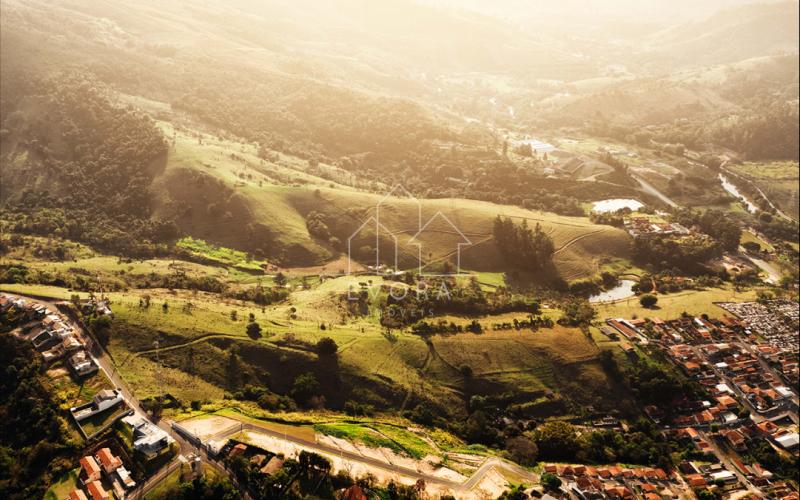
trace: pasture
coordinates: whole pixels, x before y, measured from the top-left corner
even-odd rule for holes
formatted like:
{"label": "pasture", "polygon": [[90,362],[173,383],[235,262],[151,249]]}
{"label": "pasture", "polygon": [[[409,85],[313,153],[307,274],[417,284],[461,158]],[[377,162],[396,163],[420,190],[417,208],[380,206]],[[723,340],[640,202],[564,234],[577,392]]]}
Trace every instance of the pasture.
{"label": "pasture", "polygon": [[[172,141],[166,167],[154,183],[154,189],[166,199],[175,198],[191,206],[190,215],[177,218],[181,230],[214,245],[246,250],[259,246],[277,253],[283,248],[284,263],[291,266],[320,265],[350,253],[359,260],[369,263],[369,251],[362,248],[378,238],[382,262],[406,269],[416,269],[421,255],[424,267],[436,267],[446,260],[455,265],[458,261],[458,246],[461,242],[461,267],[478,271],[498,272],[516,266],[503,261],[491,238],[493,219],[500,214],[532,225],[539,223],[553,239],[558,252],[555,258],[556,269],[569,281],[598,273],[599,261],[608,255],[626,256],[628,236],[622,231],[611,227],[594,225],[585,218],[563,216],[474,200],[454,199],[417,200],[402,196],[403,189],[392,191],[393,196],[383,197],[388,188],[373,186],[374,193],[352,187],[348,183],[358,184],[358,180],[330,165],[310,165],[307,161],[273,152],[260,156],[253,145],[211,136],[165,122],[159,124]],[[187,185],[188,171],[196,171],[220,180],[233,193],[228,202],[228,221],[208,216],[202,200],[214,196],[211,185],[195,187]],[[323,220],[334,242],[312,235],[306,222],[313,214]],[[261,243],[241,228],[259,226],[272,240]],[[382,228],[376,229],[367,223],[378,211]],[[169,216],[169,203],[156,207],[156,215]],[[201,254],[213,257],[214,252],[207,249],[195,249]],[[423,225],[427,230],[411,241]]]}
{"label": "pasture", "polygon": [[699,290],[688,290],[670,294],[657,294],[658,302],[655,308],[647,309],[640,305],[638,297],[633,297],[620,301],[611,303],[597,304],[598,318],[648,318],[657,317],[664,320],[679,318],[683,312],[693,315],[707,314],[711,317],[718,318],[728,313],[714,304],[718,302],[734,302],[756,300],[756,290],[736,291],[730,284],[722,287]]}

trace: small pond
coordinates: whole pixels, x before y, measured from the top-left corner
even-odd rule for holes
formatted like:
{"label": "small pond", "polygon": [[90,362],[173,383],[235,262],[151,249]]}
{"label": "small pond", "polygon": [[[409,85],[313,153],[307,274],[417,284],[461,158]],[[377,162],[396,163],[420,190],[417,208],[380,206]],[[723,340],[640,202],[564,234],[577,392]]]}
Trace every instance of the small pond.
{"label": "small pond", "polygon": [[620,280],[619,284],[613,288],[589,297],[589,302],[593,303],[610,302],[631,297],[635,295],[632,289],[636,282],[632,280]]}

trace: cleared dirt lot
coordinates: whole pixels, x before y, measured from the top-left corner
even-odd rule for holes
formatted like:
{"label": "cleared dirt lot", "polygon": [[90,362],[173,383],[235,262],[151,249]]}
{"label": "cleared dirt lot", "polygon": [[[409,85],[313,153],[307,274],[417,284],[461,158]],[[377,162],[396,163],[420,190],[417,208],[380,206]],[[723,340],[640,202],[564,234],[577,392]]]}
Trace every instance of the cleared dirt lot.
{"label": "cleared dirt lot", "polygon": [[215,437],[225,436],[237,432],[240,428],[241,423],[228,417],[213,415],[209,415],[181,421],[179,425],[204,442]]}

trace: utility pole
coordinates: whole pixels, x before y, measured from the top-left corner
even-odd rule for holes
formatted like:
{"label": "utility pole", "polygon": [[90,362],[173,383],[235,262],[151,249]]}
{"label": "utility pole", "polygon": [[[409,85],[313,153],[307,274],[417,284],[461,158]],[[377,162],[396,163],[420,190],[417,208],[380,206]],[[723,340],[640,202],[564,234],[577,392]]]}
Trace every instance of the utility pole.
{"label": "utility pole", "polygon": [[155,348],[156,354],[157,363],[156,372],[156,380],[158,388],[159,396],[163,400],[163,390],[161,376],[161,370],[160,351],[159,347],[161,346],[157,338],[153,344]]}

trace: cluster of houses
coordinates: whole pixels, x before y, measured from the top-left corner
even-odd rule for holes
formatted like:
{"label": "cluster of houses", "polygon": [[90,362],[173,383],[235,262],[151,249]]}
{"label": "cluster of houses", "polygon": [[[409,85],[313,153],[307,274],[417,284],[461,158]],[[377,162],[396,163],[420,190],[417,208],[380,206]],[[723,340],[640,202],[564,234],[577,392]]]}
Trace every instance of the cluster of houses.
{"label": "cluster of houses", "polygon": [[559,477],[570,494],[584,500],[593,499],[640,499],[651,500],[676,499],[683,496],[684,488],[680,483],[675,475],[669,474],[660,468],[627,468],[618,466],[598,467],[583,465],[568,465],[544,464],[544,471]]}
{"label": "cluster of houses", "polygon": [[[796,454],[798,450],[797,426],[786,417],[786,411],[797,412],[797,396],[782,377],[769,368],[781,366],[764,358],[761,334],[755,336],[744,319],[728,317],[713,319],[688,316],[666,321],[655,318],[644,320],[609,319],[604,329],[623,336],[632,342],[647,343],[663,352],[685,375],[703,387],[708,397],[699,400],[683,399],[673,409],[670,433],[678,440],[694,446],[699,455],[714,461],[719,458],[717,443],[735,452],[729,456],[733,471],[718,463],[701,467],[687,467],[686,480],[692,487],[701,488],[712,484],[737,485],[741,476],[762,488],[780,488],[780,481],[773,481],[773,474],[757,463],[745,464],[740,457],[745,456],[753,445],[765,440],[778,450]],[[651,406],[644,409],[650,418],[660,423],[666,416],[665,409]]]}
{"label": "cluster of houses", "polygon": [[281,455],[275,455],[255,447],[251,449],[245,443],[237,443],[230,448],[227,457],[231,459],[241,456],[247,456],[249,461],[253,466],[258,467],[260,474],[273,475],[283,467],[285,460]]}
{"label": "cluster of houses", "polygon": [[22,337],[31,341],[34,348],[40,352],[45,362],[51,363],[68,357],[67,364],[77,378],[81,378],[95,373],[99,368],[87,351],[88,347],[76,330],[60,314],[51,312],[46,306],[20,298],[0,294],[0,313],[15,315],[18,322],[23,325],[22,330]]}
{"label": "cluster of houses", "polygon": [[762,359],[777,369],[783,378],[785,383],[790,386],[797,386],[800,381],[800,367],[798,363],[798,356],[800,352],[800,331],[797,326],[800,322],[800,304],[787,300],[776,300],[763,304],[756,302],[728,303],[718,304],[723,308],[739,318],[746,334],[760,338],[753,343],[755,348]]}
{"label": "cluster of houses", "polygon": [[686,236],[692,233],[692,231],[680,224],[672,222],[655,222],[646,217],[626,217],[624,220],[624,226],[627,232],[634,238],[641,236],[656,235],[667,236]]}
{"label": "cluster of houses", "polygon": [[111,498],[108,487],[113,490],[114,498],[121,499],[125,498],[128,491],[137,486],[131,475],[125,467],[121,458],[113,454],[109,447],[101,448],[93,455],[86,455],[80,459],[80,472],[77,487],[69,495],[69,500],[107,500]]}
{"label": "cluster of houses", "polygon": [[[683,461],[678,468],[683,475],[688,485],[694,488],[704,488],[712,485],[720,485],[727,489],[733,489],[739,486],[739,477],[718,463],[709,463],[689,461]],[[733,458],[732,462],[734,467],[756,487],[769,497],[782,500],[797,500],[798,494],[786,482],[773,480],[773,474],[757,464],[745,465],[739,458]]]}

